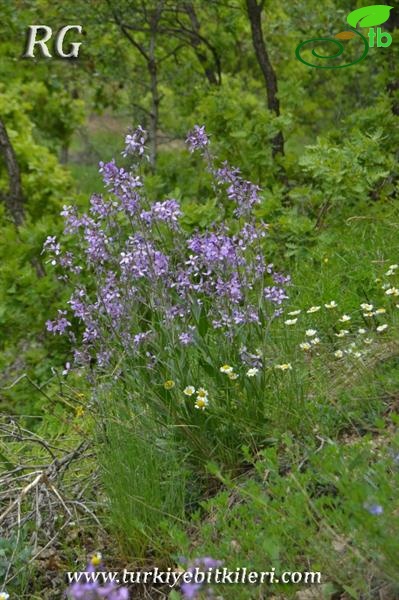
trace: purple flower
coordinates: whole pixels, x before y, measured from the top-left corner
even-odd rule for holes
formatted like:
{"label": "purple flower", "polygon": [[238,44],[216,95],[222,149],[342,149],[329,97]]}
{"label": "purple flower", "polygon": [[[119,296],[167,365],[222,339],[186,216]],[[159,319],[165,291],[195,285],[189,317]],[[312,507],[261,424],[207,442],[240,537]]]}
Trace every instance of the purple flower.
{"label": "purple flower", "polygon": [[146,223],[150,225],[154,221],[160,221],[164,222],[168,224],[174,229],[177,223],[178,223],[178,219],[182,214],[179,203],[175,199],[171,199],[163,202],[155,202],[151,207],[150,211],[143,211],[140,216]]}
{"label": "purple flower", "polygon": [[[188,563],[186,571],[192,575],[191,581],[189,581],[182,583],[180,589],[185,600],[195,600],[198,596],[199,592],[205,587],[203,583],[197,583],[195,580],[195,575],[197,571],[199,572],[217,568],[222,565],[222,562],[209,557],[202,557]],[[184,558],[182,562],[185,562]]]}
{"label": "purple flower", "polygon": [[92,214],[100,216],[102,218],[106,218],[114,212],[116,207],[113,203],[105,201],[101,195],[93,194],[90,199],[90,211]]}
{"label": "purple flower", "polygon": [[71,364],[70,362],[66,362],[65,366],[62,372],[63,377],[64,376],[68,375],[68,374],[71,369]]}
{"label": "purple flower", "polygon": [[71,327],[71,323],[67,319],[65,316],[67,313],[67,311],[58,310],[58,319],[53,321],[49,320],[46,323],[47,331],[48,331],[54,334],[64,334],[67,328]]}
{"label": "purple flower", "polygon": [[180,342],[184,345],[188,345],[194,342],[194,337],[192,333],[190,332],[184,332],[180,334],[179,337]]}
{"label": "purple flower", "polygon": [[125,149],[122,153],[123,156],[133,155],[137,154],[140,158],[145,152],[145,144],[147,137],[147,132],[139,125],[136,130],[131,133],[126,135],[125,140]]}
{"label": "purple flower", "polygon": [[186,142],[188,144],[190,152],[194,152],[196,150],[203,150],[209,143],[209,139],[205,131],[205,126],[195,125],[192,131],[188,135]]}
{"label": "purple flower", "polygon": [[289,285],[291,282],[291,278],[290,276],[275,272],[272,275],[273,280],[276,284],[281,285]]}
{"label": "purple flower", "polygon": [[42,253],[46,252],[50,252],[57,256],[61,253],[61,250],[60,245],[57,241],[57,240],[56,236],[48,236],[45,241],[43,245],[43,248]]}
{"label": "purple flower", "polygon": [[[57,275],[74,287],[68,301],[71,315],[80,322],[73,331],[66,311],[59,311],[58,318],[47,322],[48,331],[67,334],[73,344],[74,365],[93,365],[92,374],[98,369],[100,373],[118,363],[121,356],[147,363],[149,368],[166,364],[167,353],[177,340],[183,347],[196,342],[196,328],[203,317],[217,332],[220,343],[236,339],[238,331],[242,329],[248,344],[254,342],[268,300],[273,306],[269,312],[276,316],[287,296],[286,288],[290,282],[289,276],[275,272],[274,266],[267,263],[264,241],[268,226],[248,214],[260,200],[259,187],[243,178],[239,170],[225,163],[217,166],[209,148],[209,140],[204,127],[196,125],[187,140],[191,151],[198,150],[205,155],[207,171],[214,177],[216,187],[234,203],[235,217],[246,216],[239,224],[229,221],[187,234],[179,222],[182,214],[179,202],[172,198],[151,203],[145,196],[143,184],[135,169],[120,168],[114,161],[99,164],[107,194],[91,196],[88,213],[79,213],[76,207],[64,206],[62,213],[65,223],[66,244],[71,240],[71,251],[62,249],[57,239],[50,236],[43,245],[57,269]],[[146,134],[141,127],[127,135],[125,155],[140,157],[144,155]],[[151,353],[147,340],[156,348],[156,357]]]}
{"label": "purple flower", "polygon": [[276,286],[269,286],[265,288],[264,289],[264,294],[265,298],[274,304],[281,305],[284,300],[288,298],[288,297],[284,289]]}
{"label": "purple flower", "polygon": [[93,566],[89,564],[85,572],[78,573],[79,580],[71,585],[67,590],[66,594],[69,600],[129,600],[129,593],[127,588],[119,587],[113,582],[101,581]]}
{"label": "purple flower", "polygon": [[384,511],[383,507],[379,504],[373,503],[369,503],[365,502],[364,507],[371,515],[377,516],[382,515]]}

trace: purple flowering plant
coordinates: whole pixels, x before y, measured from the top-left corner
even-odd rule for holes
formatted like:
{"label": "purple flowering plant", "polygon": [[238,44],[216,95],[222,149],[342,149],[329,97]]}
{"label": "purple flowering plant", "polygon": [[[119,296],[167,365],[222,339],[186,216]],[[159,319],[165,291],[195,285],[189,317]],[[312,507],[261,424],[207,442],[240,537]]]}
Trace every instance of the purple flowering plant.
{"label": "purple flowering plant", "polygon": [[127,588],[123,586],[118,586],[115,582],[101,580],[100,576],[103,572],[97,573],[96,568],[90,561],[85,571],[78,573],[76,581],[70,585],[66,592],[66,598],[69,600],[129,600],[130,596]]}
{"label": "purple flowering plant", "polygon": [[[231,205],[230,217],[224,217],[212,226],[202,230],[189,230],[182,225],[183,206],[176,198],[150,200],[146,194],[144,173],[146,132],[140,127],[126,137],[125,157],[133,163],[129,169],[118,166],[115,161],[99,164],[106,191],[105,195],[92,195],[88,212],[80,213],[74,206],[64,206],[62,214],[65,224],[62,240],[49,236],[43,247],[59,277],[72,290],[67,305],[60,308],[55,318],[47,321],[47,330],[53,334],[68,336],[73,348],[74,368],[90,365],[92,371],[103,384],[106,379],[123,387],[129,406],[138,411],[142,410],[164,428],[164,436],[173,436],[188,449],[194,461],[216,457],[226,464],[236,461],[242,444],[257,448],[267,434],[269,390],[274,378],[266,368],[273,352],[270,333],[271,324],[281,314],[290,280],[266,260],[268,225],[256,217],[254,210],[262,199],[259,187],[243,178],[238,168],[218,163],[211,151],[210,140],[203,126],[195,126],[186,139],[189,151],[203,156],[205,170],[213,177],[214,192],[220,201]],[[251,368],[260,374],[246,379],[245,373]],[[229,364],[235,368],[230,370],[221,366]]]}

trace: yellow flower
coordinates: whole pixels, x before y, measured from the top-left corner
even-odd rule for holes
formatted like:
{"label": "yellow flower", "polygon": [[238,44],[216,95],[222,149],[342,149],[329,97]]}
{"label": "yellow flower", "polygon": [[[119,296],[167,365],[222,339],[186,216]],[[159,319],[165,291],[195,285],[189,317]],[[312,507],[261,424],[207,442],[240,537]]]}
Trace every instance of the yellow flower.
{"label": "yellow flower", "polygon": [[333,300],[331,302],[324,304],[325,308],[330,309],[336,308],[337,307],[337,303]]}
{"label": "yellow flower", "polygon": [[183,391],[183,393],[187,396],[192,396],[195,392],[195,388],[192,386],[187,386]]}
{"label": "yellow flower", "polygon": [[198,396],[194,406],[195,406],[196,409],[205,410],[206,406],[208,406],[209,402],[207,397],[200,397]]}
{"label": "yellow flower", "polygon": [[232,373],[233,369],[233,367],[229,365],[225,364],[220,367],[220,372],[227,374]]}
{"label": "yellow flower", "polygon": [[1,592],[0,595],[0,600],[9,600],[10,596],[9,595],[7,592]]}
{"label": "yellow flower", "polygon": [[310,307],[307,311],[307,313],[314,313],[320,310],[321,307],[319,306],[314,306]]}
{"label": "yellow flower", "polygon": [[284,364],[275,365],[275,369],[277,369],[283,371],[292,370],[292,365],[289,363],[282,363]]}
{"label": "yellow flower", "polygon": [[90,560],[90,561],[93,566],[99,566],[102,560],[102,554],[99,552],[95,552],[97,553],[94,553]]}
{"label": "yellow flower", "polygon": [[[75,408],[75,416],[78,418],[83,416],[85,412],[84,408],[81,406],[79,406]],[[1,597],[0,599],[1,600]]]}
{"label": "yellow flower", "polygon": [[175,382],[172,380],[166,380],[163,385],[166,390],[169,390],[175,387]]}
{"label": "yellow flower", "polygon": [[234,380],[238,379],[239,375],[233,372],[229,373],[228,372],[228,376],[230,380]]}
{"label": "yellow flower", "polygon": [[378,310],[377,308],[374,314],[384,314],[386,313],[386,309],[384,308],[379,308]]}
{"label": "yellow flower", "polygon": [[197,398],[206,399],[208,395],[208,391],[203,388],[199,388],[197,391]]}

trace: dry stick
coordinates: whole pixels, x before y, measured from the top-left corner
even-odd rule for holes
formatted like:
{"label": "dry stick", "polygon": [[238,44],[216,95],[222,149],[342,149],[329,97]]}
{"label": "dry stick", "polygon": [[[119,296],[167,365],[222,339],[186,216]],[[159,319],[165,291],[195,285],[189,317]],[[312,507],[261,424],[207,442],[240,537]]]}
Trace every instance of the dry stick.
{"label": "dry stick", "polygon": [[0,516],[0,524],[4,520],[9,513],[17,506],[19,506],[22,500],[29,492],[29,491],[33,489],[45,480],[46,476],[46,472],[42,472],[41,474],[37,476],[34,480],[23,489],[17,499],[13,502],[11,504]]}

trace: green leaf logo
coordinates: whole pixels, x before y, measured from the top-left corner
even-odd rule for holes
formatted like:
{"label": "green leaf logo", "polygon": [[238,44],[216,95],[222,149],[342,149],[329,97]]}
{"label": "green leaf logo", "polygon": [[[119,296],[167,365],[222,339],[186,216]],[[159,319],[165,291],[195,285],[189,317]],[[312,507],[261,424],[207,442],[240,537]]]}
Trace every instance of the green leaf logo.
{"label": "green leaf logo", "polygon": [[382,5],[373,5],[353,10],[347,17],[348,24],[354,28],[358,25],[361,27],[372,27],[380,25],[388,20],[392,6]]}

